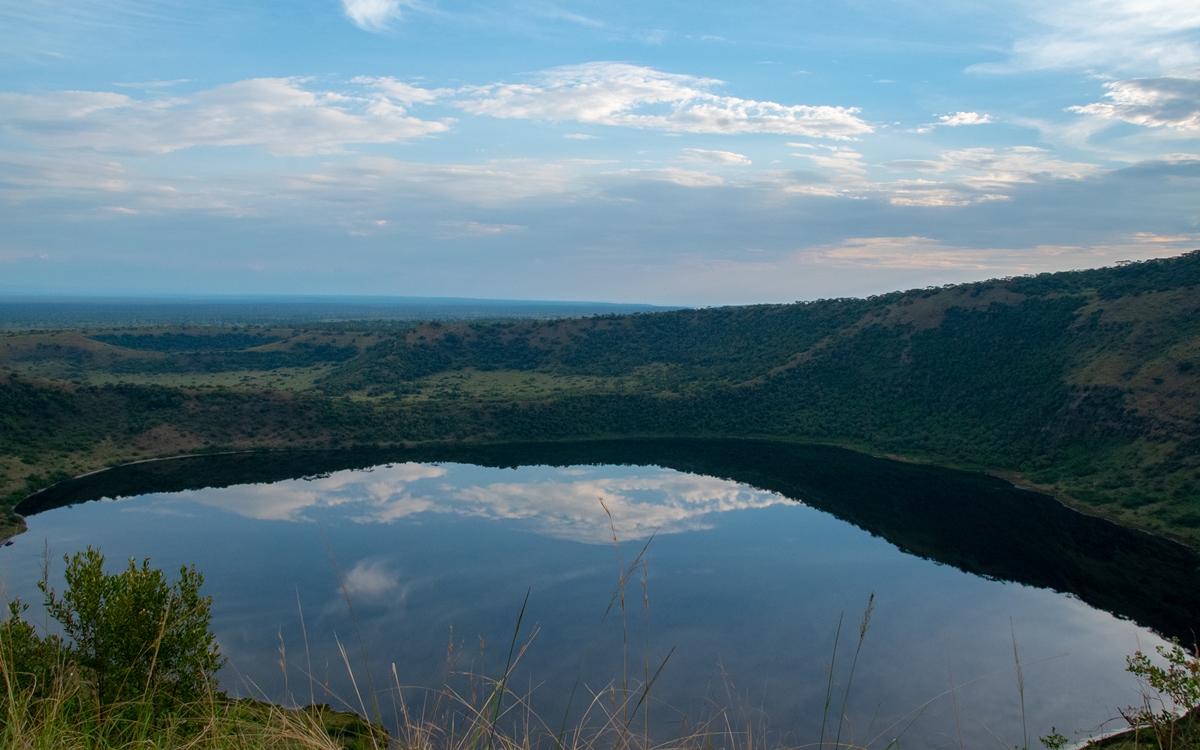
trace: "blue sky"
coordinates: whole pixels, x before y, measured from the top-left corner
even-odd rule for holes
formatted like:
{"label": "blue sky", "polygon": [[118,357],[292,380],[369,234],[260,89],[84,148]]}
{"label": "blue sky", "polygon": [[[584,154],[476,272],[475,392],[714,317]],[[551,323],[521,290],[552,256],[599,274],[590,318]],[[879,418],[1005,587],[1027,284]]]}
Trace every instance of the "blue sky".
{"label": "blue sky", "polygon": [[1165,256],[1200,247],[1200,4],[1171,0],[923,0],[722,2],[333,0],[179,2],[175,0],[0,0],[0,294],[320,293],[600,300],[709,305],[832,297]]}

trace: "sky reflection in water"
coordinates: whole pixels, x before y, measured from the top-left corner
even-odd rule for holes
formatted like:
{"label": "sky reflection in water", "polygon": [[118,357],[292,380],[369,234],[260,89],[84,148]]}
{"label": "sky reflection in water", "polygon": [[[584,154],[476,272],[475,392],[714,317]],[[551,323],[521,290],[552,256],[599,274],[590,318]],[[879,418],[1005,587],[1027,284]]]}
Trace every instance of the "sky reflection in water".
{"label": "sky reflection in water", "polygon": [[[856,740],[883,746],[909,723],[901,747],[957,745],[959,727],[968,746],[1021,742],[1021,718],[1013,656],[1014,634],[1025,674],[1029,732],[1094,730],[1136,698],[1122,657],[1163,641],[1144,629],[1054,592],[980,578],[903,553],[886,541],[786,497],[735,482],[652,467],[607,466],[488,468],[463,464],[403,463],[312,478],[156,495],[56,509],[30,518],[30,529],[3,555],[8,592],[34,602],[43,542],[55,558],[93,543],[111,560],[148,556],[164,568],[193,563],[204,572],[220,643],[232,660],[223,682],[229,688],[281,700],[287,691],[300,703],[351,695],[336,640],[355,651],[358,630],[377,679],[395,666],[406,685],[442,685],[448,643],[461,652],[458,669],[493,674],[501,667],[521,600],[531,591],[525,631],[538,634],[513,682],[532,692],[538,711],[556,728],[583,657],[591,649],[582,677],[589,690],[600,691],[622,672],[620,619],[603,619],[620,567],[611,539],[615,527],[626,566],[654,533],[646,557],[649,628],[640,575],[627,596],[632,668],[638,675],[676,649],[655,690],[651,722],[666,736],[705,711],[705,700],[744,710],[739,714],[799,743],[814,741],[838,617],[845,613],[843,644],[856,637],[861,610],[873,591],[878,601],[849,704]],[[359,622],[352,622],[331,556],[335,557]],[[289,667],[286,684],[278,665],[282,642]],[[951,687],[960,712],[956,723]]]}
{"label": "sky reflection in water", "polygon": [[341,472],[325,477],[230,489],[209,489],[180,493],[183,497],[249,518],[263,520],[314,521],[336,508],[338,516],[360,523],[390,523],[422,513],[441,513],[497,520],[519,520],[528,529],[540,535],[586,543],[610,544],[614,530],[620,540],[641,540],[654,533],[667,534],[713,528],[712,514],[792,503],[784,497],[729,481],[666,470],[642,469],[636,474],[621,476],[597,476],[594,467],[559,469],[546,476],[530,476],[527,481],[498,481],[465,485],[463,475],[468,467],[407,463],[377,467],[369,472]]}

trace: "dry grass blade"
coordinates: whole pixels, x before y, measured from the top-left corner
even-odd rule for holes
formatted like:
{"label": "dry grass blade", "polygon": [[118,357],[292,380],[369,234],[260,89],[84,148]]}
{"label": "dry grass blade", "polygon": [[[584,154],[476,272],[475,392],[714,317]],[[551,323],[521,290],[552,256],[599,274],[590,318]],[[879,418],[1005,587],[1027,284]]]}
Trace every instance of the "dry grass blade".
{"label": "dry grass blade", "polygon": [[840,714],[839,729],[834,742],[834,748],[840,747],[841,730],[848,720],[846,712],[853,679],[860,654],[870,622],[874,607],[875,593],[871,592],[860,626],[860,635],[856,647],[845,689],[843,693],[843,700]]}
{"label": "dry grass blade", "polygon": [[349,611],[359,645],[364,667],[364,675],[366,679],[368,691],[372,706],[372,715],[376,722],[381,722],[382,718],[380,713],[370,667],[370,662],[367,655],[365,642],[362,636],[358,619],[353,606],[347,585],[328,538],[323,529],[318,523],[319,529],[326,547]]}
{"label": "dry grass blade", "polygon": [[[531,587],[527,591],[517,619],[507,658],[503,675],[493,696],[495,702],[487,746],[488,750],[492,749],[495,736],[496,723],[499,719],[501,704],[512,668],[514,665],[513,656],[531,591]],[[523,654],[525,646],[522,650]]]}

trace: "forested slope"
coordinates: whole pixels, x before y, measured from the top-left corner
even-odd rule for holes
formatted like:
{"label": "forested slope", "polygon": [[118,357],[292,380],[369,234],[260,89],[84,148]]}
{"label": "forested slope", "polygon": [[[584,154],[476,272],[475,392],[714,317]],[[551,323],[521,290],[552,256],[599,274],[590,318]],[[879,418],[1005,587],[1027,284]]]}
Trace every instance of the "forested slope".
{"label": "forested slope", "polygon": [[[1102,269],[1015,278],[851,299],[556,320],[424,325],[410,328],[365,323],[281,329],[147,330],[31,334],[0,339],[0,365],[22,374],[0,380],[0,436],[12,498],[45,481],[52,464],[67,472],[109,461],[181,451],[441,440],[502,441],[629,436],[750,436],[836,444],[908,458],[1018,475],[1116,520],[1200,541],[1200,255],[1191,255]],[[42,469],[33,482],[17,462]]]}

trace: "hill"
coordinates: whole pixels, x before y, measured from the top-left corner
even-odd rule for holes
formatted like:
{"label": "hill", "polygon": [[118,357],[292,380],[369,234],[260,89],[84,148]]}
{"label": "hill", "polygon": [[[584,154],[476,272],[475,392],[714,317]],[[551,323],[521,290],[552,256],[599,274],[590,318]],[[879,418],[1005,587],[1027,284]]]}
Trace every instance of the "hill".
{"label": "hill", "polygon": [[438,441],[491,442],[637,436],[754,437],[839,445],[876,454],[992,472],[1046,489],[1091,513],[1200,544],[1200,254],[1099,269],[1002,279],[853,299],[561,319],[403,325],[354,323],[229,328],[134,328],[15,334],[0,338],[0,366],[10,370],[0,381],[0,467],[10,503],[51,479],[113,462],[183,451]]}

